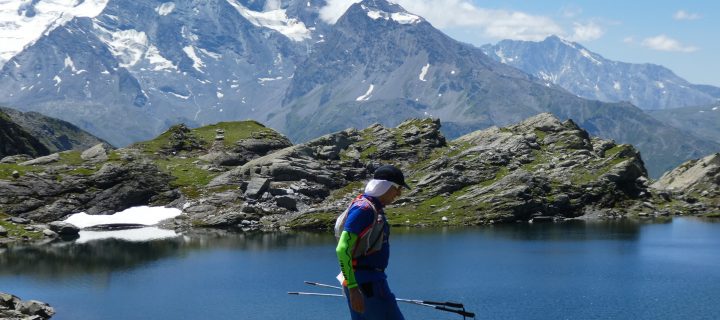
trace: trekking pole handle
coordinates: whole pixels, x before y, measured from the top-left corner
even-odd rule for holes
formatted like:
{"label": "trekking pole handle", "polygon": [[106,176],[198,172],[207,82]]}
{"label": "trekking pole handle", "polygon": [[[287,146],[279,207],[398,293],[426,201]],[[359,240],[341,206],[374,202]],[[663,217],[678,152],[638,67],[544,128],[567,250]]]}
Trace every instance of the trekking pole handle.
{"label": "trekking pole handle", "polygon": [[452,309],[442,306],[435,306],[435,310],[436,309],[449,312],[456,313],[463,316],[464,317],[475,318],[475,313],[462,310],[458,310]]}
{"label": "trekking pole handle", "polygon": [[423,303],[435,305],[445,306],[455,308],[464,308],[464,306],[462,303],[452,302],[442,302],[426,301],[422,301]]}

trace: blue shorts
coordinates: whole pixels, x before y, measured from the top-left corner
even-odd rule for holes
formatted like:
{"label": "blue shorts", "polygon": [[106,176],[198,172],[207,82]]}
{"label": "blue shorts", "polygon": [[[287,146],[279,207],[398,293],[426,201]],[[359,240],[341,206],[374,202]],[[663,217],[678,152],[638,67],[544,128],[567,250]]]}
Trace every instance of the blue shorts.
{"label": "blue shorts", "polygon": [[[362,314],[353,311],[350,305],[349,298],[347,298],[352,320],[405,320],[398,306],[395,296],[390,290],[387,281],[383,279],[365,283],[358,285],[363,294],[364,298],[365,312]],[[346,297],[349,297],[348,288],[344,287]]]}

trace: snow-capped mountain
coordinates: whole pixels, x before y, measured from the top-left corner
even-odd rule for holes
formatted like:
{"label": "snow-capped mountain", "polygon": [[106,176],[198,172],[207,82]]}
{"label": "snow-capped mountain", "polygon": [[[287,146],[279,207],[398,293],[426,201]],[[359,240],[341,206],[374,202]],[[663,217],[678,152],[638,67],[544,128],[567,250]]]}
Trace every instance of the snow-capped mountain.
{"label": "snow-capped mountain", "polygon": [[703,85],[694,85],[662,66],[651,64],[633,64],[609,60],[596,53],[590,51],[578,43],[568,41],[555,36],[551,36],[540,42],[504,40],[494,45],[486,45],[481,48],[487,55],[503,63],[520,69],[544,81],[561,87],[583,98],[611,102],[628,101],[643,109],[662,109],[710,104],[720,99],[720,88]]}
{"label": "snow-capped mountain", "polygon": [[[0,73],[0,92],[6,93],[0,100],[4,104],[25,110],[37,111],[72,122],[120,146],[151,137],[173,124],[180,122],[197,125],[232,119],[264,119],[272,110],[269,106],[279,107],[284,90],[293,76],[295,65],[306,57],[310,44],[322,39],[323,26],[314,26],[320,1],[282,1],[223,0],[166,2],[145,0],[108,0],[98,16],[78,16],[52,29],[5,63]],[[33,1],[21,5],[29,8],[42,6],[44,1]]]}
{"label": "snow-capped mountain", "polygon": [[275,127],[283,127],[296,138],[303,140],[350,126],[363,127],[373,122],[395,125],[408,117],[440,117],[443,121],[443,131],[450,137],[488,126],[512,123],[541,112],[550,112],[562,118],[571,118],[595,135],[611,138],[624,143],[632,143],[640,148],[651,172],[657,175],[677,164],[679,159],[720,150],[720,145],[690,136],[674,128],[666,126],[628,103],[605,103],[582,99],[560,88],[489,58],[479,49],[449,38],[421,18],[395,20],[390,17],[401,15],[411,15],[398,6],[382,1],[364,1],[351,7],[336,23],[321,43],[315,46],[314,53],[298,67],[285,98],[285,108],[269,123]]}
{"label": "snow-capped mountain", "polygon": [[79,16],[51,30],[11,58],[0,70],[0,103],[26,111],[36,111],[71,122],[118,146],[151,138],[175,123],[183,122],[191,126],[251,118],[267,124],[299,142],[350,126],[364,127],[375,121],[392,126],[410,117],[441,117],[446,135],[452,137],[489,126],[510,124],[545,111],[563,118],[572,118],[593,134],[639,146],[652,173],[657,175],[685,160],[714,152],[719,146],[668,127],[628,103],[613,104],[584,100],[559,87],[489,58],[480,49],[449,38],[423,19],[386,0],[366,0],[352,5],[335,24],[327,24],[318,17],[325,0],[186,0],[180,1],[130,0],[109,0],[97,17]]}
{"label": "snow-capped mountain", "polygon": [[0,1],[0,44],[0,67],[19,52],[56,28],[64,25],[76,17],[94,17],[100,14],[109,0],[87,0],[83,1],[71,0],[50,0],[46,1],[30,0],[22,0],[20,1]]}

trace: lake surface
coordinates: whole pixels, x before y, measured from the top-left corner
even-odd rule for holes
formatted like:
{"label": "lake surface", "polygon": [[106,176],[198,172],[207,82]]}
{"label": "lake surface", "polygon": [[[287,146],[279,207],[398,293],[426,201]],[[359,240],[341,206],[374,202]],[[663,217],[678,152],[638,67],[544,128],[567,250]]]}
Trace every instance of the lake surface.
{"label": "lake surface", "polygon": [[[461,301],[481,319],[716,319],[720,313],[720,224],[685,218],[662,224],[637,224],[625,222],[593,223],[529,224],[456,229],[421,230],[394,228],[391,238],[391,262],[388,271],[390,286],[399,298]],[[336,293],[332,290],[303,285],[304,280],[335,284],[338,271],[334,250],[334,237],[329,233],[224,234],[193,235],[145,242],[130,242],[118,240],[99,240],[37,248],[6,250],[0,254],[0,291],[12,293],[24,299],[36,299],[50,303],[57,311],[57,319],[347,319],[347,306],[342,298],[288,296],[287,291]],[[456,315],[413,305],[400,304],[407,319],[462,319]]]}

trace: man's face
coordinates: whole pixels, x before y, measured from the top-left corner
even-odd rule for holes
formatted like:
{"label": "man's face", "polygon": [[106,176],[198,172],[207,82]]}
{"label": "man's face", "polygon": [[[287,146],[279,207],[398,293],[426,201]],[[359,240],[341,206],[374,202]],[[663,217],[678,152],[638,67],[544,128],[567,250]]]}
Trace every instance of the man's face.
{"label": "man's face", "polygon": [[389,202],[387,203],[391,203],[401,196],[402,192],[402,187],[398,186],[392,186],[390,189]]}

